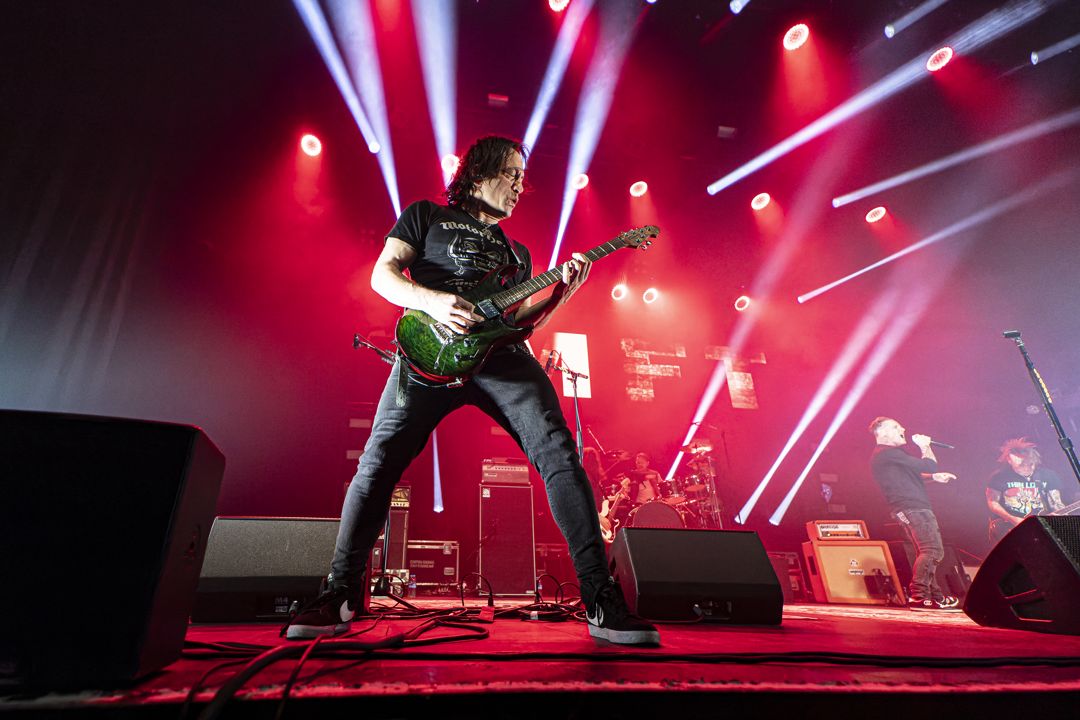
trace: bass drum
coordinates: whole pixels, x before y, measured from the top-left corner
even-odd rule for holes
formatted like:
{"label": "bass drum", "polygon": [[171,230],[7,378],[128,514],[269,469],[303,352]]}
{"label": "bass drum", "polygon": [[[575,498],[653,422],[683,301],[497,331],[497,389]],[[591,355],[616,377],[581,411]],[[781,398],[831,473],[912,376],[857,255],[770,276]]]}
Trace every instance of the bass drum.
{"label": "bass drum", "polygon": [[659,500],[655,500],[639,506],[631,512],[626,524],[628,527],[645,528],[687,528],[686,513],[682,509]]}

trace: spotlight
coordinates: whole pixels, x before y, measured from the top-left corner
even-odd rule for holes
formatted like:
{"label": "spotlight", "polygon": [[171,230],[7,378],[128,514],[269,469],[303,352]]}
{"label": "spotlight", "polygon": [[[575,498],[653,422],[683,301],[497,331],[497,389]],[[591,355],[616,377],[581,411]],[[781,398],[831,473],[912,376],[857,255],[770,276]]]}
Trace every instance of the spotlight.
{"label": "spotlight", "polygon": [[888,38],[893,38],[896,32],[894,24],[887,24],[884,28],[884,35]]}
{"label": "spotlight", "polygon": [[762,192],[754,197],[751,202],[751,206],[754,211],[760,211],[769,205],[771,201],[771,196],[767,193]]}
{"label": "spotlight", "polygon": [[322,152],[322,143],[317,137],[311,134],[305,134],[302,138],[300,144],[302,151],[310,157],[316,157]]}
{"label": "spotlight", "polygon": [[571,182],[572,188],[576,190],[583,190],[589,183],[589,176],[585,173],[580,173],[575,175]]}
{"label": "spotlight", "polygon": [[937,72],[946,66],[952,58],[954,53],[952,47],[945,46],[933,53],[928,60],[926,64],[927,70],[931,72]]}
{"label": "spotlight", "polygon": [[809,29],[806,24],[800,23],[790,28],[785,35],[783,39],[783,45],[786,50],[791,51],[795,50],[803,46],[809,37]]}
{"label": "spotlight", "polygon": [[637,181],[630,186],[629,192],[632,197],[642,197],[648,192],[648,184],[644,181]]}
{"label": "spotlight", "polygon": [[621,301],[628,295],[628,289],[626,285],[622,283],[619,283],[612,288],[611,293],[612,300]]}
{"label": "spotlight", "polygon": [[875,223],[883,219],[887,213],[886,207],[879,206],[872,209],[866,214],[865,219],[867,223]]}
{"label": "spotlight", "polygon": [[548,0],[548,4],[551,10],[557,13],[559,13],[565,10],[569,4],[569,0]]}
{"label": "spotlight", "polygon": [[647,304],[651,304],[655,302],[659,297],[659,292],[657,289],[649,287],[643,294],[641,299]]}
{"label": "spotlight", "polygon": [[735,311],[742,312],[749,308],[751,302],[750,298],[746,295],[740,295],[736,300],[734,304]]}
{"label": "spotlight", "polygon": [[457,170],[460,163],[460,158],[453,154],[445,154],[441,160],[441,167],[445,174],[452,176]]}
{"label": "spotlight", "polygon": [[738,14],[749,4],[750,0],[731,0],[729,3],[729,7],[730,11],[734,14]]}

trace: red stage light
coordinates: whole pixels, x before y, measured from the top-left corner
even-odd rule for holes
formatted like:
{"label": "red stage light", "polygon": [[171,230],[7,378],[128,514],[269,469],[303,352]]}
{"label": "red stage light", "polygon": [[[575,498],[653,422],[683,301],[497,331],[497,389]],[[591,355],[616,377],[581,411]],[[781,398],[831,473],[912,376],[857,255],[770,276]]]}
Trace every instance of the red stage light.
{"label": "red stage light", "polygon": [[651,304],[656,301],[659,297],[659,291],[654,288],[649,288],[642,294],[642,300],[647,304]]}
{"label": "red stage light", "polygon": [[628,295],[628,289],[626,285],[622,283],[619,283],[612,288],[611,293],[612,299],[618,301],[622,300]]}
{"label": "red stage light", "polygon": [[928,60],[926,64],[927,71],[936,72],[945,67],[953,57],[954,53],[953,49],[949,46],[945,46],[933,53]]}
{"label": "red stage light", "polygon": [[576,190],[582,190],[588,185],[589,181],[588,175],[584,173],[580,173],[575,175],[571,182],[572,188]]}
{"label": "red stage light", "polygon": [[745,295],[740,295],[736,300],[734,304],[735,311],[741,312],[745,311],[750,305],[751,301],[749,297]]}
{"label": "red stage light", "polygon": [[754,211],[760,211],[769,205],[771,201],[771,196],[767,193],[762,192],[754,197],[751,202],[751,206]]}
{"label": "red stage light", "polygon": [[309,156],[314,157],[318,156],[322,150],[322,143],[317,137],[311,134],[305,134],[302,138],[300,144],[302,151]]}
{"label": "red stage light", "polygon": [[565,10],[569,4],[569,0],[548,0],[548,2],[550,9],[557,13]]}
{"label": "red stage light", "polygon": [[441,166],[444,171],[451,175],[456,172],[460,162],[460,160],[455,154],[446,154],[441,159]]}
{"label": "red stage light", "polygon": [[806,24],[800,23],[790,28],[785,35],[783,39],[783,45],[786,50],[790,51],[795,50],[803,46],[809,38],[810,31]]}
{"label": "red stage light", "polygon": [[884,218],[887,213],[886,207],[879,206],[870,210],[865,217],[866,222],[871,223],[875,223]]}
{"label": "red stage light", "polygon": [[648,190],[648,184],[644,181],[637,181],[630,186],[629,192],[632,197],[641,197],[646,194]]}

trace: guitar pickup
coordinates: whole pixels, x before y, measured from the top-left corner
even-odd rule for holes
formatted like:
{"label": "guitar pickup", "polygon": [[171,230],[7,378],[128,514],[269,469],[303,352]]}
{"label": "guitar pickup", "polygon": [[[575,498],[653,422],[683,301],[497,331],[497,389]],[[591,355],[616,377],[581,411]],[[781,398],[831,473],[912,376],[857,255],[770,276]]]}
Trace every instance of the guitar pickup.
{"label": "guitar pickup", "polygon": [[486,319],[491,319],[499,316],[500,312],[489,298],[482,301],[474,306],[477,313]]}

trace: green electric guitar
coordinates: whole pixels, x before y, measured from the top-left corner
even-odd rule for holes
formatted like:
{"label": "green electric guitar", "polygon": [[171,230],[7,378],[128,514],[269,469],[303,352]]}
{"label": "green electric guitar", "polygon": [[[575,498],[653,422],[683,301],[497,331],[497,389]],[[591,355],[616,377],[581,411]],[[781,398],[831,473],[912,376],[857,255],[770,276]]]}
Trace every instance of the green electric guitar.
{"label": "green electric guitar", "polygon": [[[475,287],[460,295],[475,306],[474,312],[485,319],[472,327],[468,334],[459,334],[422,311],[407,309],[396,325],[396,342],[410,367],[428,380],[458,387],[480,368],[492,351],[499,347],[523,341],[532,333],[532,326],[521,327],[513,325],[507,318],[524,300],[561,279],[563,264],[510,288],[504,288],[504,279],[518,270],[515,266],[509,265],[491,271]],[[660,232],[656,226],[646,226],[625,232],[583,254],[593,262],[625,247],[646,249]]]}

